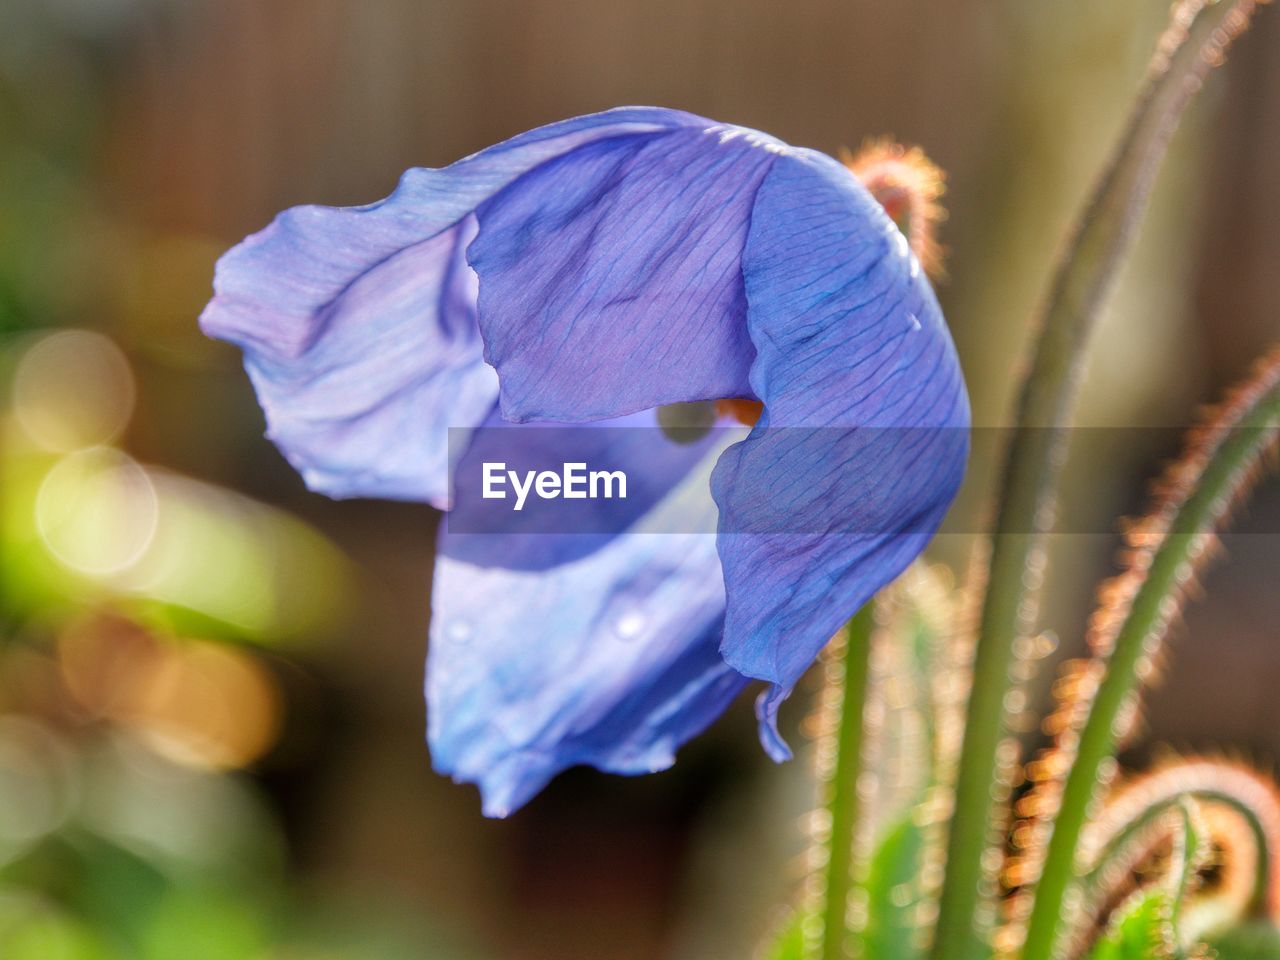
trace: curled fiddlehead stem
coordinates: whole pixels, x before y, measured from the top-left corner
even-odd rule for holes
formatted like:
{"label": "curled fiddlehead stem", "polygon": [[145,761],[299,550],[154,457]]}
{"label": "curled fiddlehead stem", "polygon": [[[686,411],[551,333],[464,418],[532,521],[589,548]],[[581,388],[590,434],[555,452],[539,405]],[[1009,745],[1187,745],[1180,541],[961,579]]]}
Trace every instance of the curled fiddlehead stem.
{"label": "curled fiddlehead stem", "polygon": [[[1148,198],[1155,175],[1177,122],[1208,71],[1220,61],[1231,40],[1245,28],[1258,0],[1180,0],[1153,59],[1147,83],[1113,159],[1094,192],[1055,275],[1035,343],[1033,359],[1021,389],[1016,429],[1004,466],[991,547],[991,560],[975,652],[973,682],[956,789],[956,814],[952,823],[934,960],[965,960],[986,953],[986,933],[993,919],[990,854],[1000,846],[1008,796],[1006,704],[1013,654],[1018,642],[1032,633],[1044,564],[1043,537],[1051,525],[1065,437],[1059,428],[1069,421],[1088,336],[1110,292]],[[1031,949],[1031,960],[1047,957],[1052,923],[1040,917]]]}
{"label": "curled fiddlehead stem", "polygon": [[[1124,572],[1102,588],[1100,605],[1091,622],[1089,640],[1093,658],[1070,669],[1069,681],[1059,685],[1060,708],[1051,720],[1055,744],[1030,770],[1039,780],[1019,808],[1026,821],[1020,826],[1022,907],[1031,906],[1021,948],[1023,960],[1043,960],[1055,954],[1061,920],[1078,867],[1077,848],[1091,808],[1114,769],[1111,753],[1133,723],[1140,686],[1152,673],[1170,622],[1179,610],[1186,587],[1209,554],[1217,530],[1248,489],[1280,436],[1280,349],[1261,360],[1253,376],[1237,387],[1190,437],[1184,455],[1170,466],[1157,489],[1153,510],[1129,530]],[[1016,916],[1004,943],[1015,947],[1023,930]]]}
{"label": "curled fiddlehead stem", "polygon": [[1239,762],[1210,758],[1189,758],[1168,763],[1134,778],[1116,790],[1082,833],[1077,861],[1083,868],[1074,899],[1080,903],[1063,938],[1068,956],[1103,903],[1123,885],[1127,875],[1162,838],[1162,818],[1168,810],[1194,799],[1202,813],[1203,831],[1212,841],[1215,882],[1211,890],[1201,890],[1183,908],[1180,929],[1184,947],[1207,933],[1238,922],[1247,912],[1273,920],[1280,914],[1280,796],[1273,781]]}
{"label": "curled fiddlehead stem", "polygon": [[1200,872],[1210,855],[1207,828],[1199,806],[1187,797],[1162,811],[1151,830],[1167,840],[1167,855],[1155,880],[1131,885],[1126,896],[1109,915],[1102,933],[1087,954],[1090,960],[1152,960],[1184,956],[1180,931],[1184,906],[1200,881]]}

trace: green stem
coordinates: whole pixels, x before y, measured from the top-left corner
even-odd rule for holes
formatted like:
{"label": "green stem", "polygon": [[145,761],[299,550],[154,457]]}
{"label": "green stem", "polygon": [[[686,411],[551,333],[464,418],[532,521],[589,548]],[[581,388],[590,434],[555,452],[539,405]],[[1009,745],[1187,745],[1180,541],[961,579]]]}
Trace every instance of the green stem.
{"label": "green stem", "polygon": [[1200,475],[1187,483],[1188,496],[1175,506],[1168,533],[1150,558],[1150,564],[1116,635],[1107,669],[1079,736],[1075,759],[1068,774],[1039,879],[1021,960],[1046,960],[1053,955],[1061,920],[1061,903],[1075,875],[1075,850],[1098,784],[1102,764],[1114,751],[1119,716],[1140,684],[1139,665],[1150,653],[1151,639],[1160,637],[1170,616],[1168,599],[1176,594],[1204,547],[1203,538],[1223,520],[1233,499],[1254,472],[1265,450],[1276,442],[1275,424],[1280,417],[1280,386],[1273,382],[1238,418],[1249,426],[1230,428],[1205,463]]}
{"label": "green stem", "polygon": [[874,618],[874,600],[863,607],[850,621],[846,629],[845,647],[840,665],[838,717],[836,723],[835,759],[826,807],[830,822],[827,869],[823,902],[821,960],[849,960],[848,904],[854,885],[854,850],[860,814],[858,784],[861,769],[870,657],[870,641]]}
{"label": "green stem", "polygon": [[1154,177],[1180,115],[1229,41],[1241,28],[1255,0],[1183,0],[1154,60],[1151,75],[1114,158],[1088,204],[1053,283],[1036,342],[1033,362],[1021,390],[1016,429],[1006,459],[991,546],[991,567],[980,619],[970,699],[956,785],[955,812],[949,836],[947,866],[933,951],[933,960],[964,960],[985,954],[995,885],[985,857],[1000,841],[994,832],[1008,796],[997,755],[1007,731],[1004,707],[1016,642],[1031,631],[1044,556],[1044,535],[1051,526],[1059,469],[1066,451],[1062,426],[1069,422],[1088,336],[1110,292],[1148,198]]}

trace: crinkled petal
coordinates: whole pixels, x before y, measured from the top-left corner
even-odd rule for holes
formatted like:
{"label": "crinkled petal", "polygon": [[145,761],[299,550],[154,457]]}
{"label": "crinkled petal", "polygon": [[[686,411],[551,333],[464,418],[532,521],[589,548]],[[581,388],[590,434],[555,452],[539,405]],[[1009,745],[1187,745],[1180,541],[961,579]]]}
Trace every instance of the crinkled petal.
{"label": "crinkled petal", "polygon": [[360,275],[317,319],[317,336],[301,355],[282,358],[246,345],[245,363],[267,418],[268,433],[312,489],[337,497],[364,496],[427,501],[443,507],[448,496],[446,429],[474,422],[493,406],[497,391],[496,373],[483,362],[474,317],[474,275],[461,257],[475,223],[472,219],[392,255],[370,272]]}
{"label": "crinkled petal", "polygon": [[218,262],[214,298],[201,317],[206,333],[241,346],[273,439],[313,489],[335,496],[371,496],[445,503],[448,493],[446,428],[478,424],[486,416],[497,393],[496,377],[485,365],[475,323],[475,279],[463,256],[476,228],[471,215],[476,207],[541,165],[601,140],[626,141],[705,121],[680,112],[653,108],[628,108],[577,118],[528,132],[442,169],[410,169],[387,200],[360,208],[297,207],[280,215],[273,224],[231,250]]}
{"label": "crinkled petal", "polygon": [[761,134],[708,123],[650,137],[597,143],[545,165],[478,208],[480,231],[467,256],[480,278],[479,319],[489,361],[500,371],[502,413],[513,420],[586,420],[613,417],[671,402],[749,395],[748,373],[755,351],[747,332],[747,309],[740,264],[756,190],[782,146]]}
{"label": "crinkled petal", "polygon": [[[442,533],[435,575],[427,681],[429,740],[436,769],[481,787],[486,814],[502,817],[526,802],[561,770],[580,763],[623,774],[649,773],[671,765],[676,749],[717,717],[749,681],[726,664],[718,651],[725,603],[720,565],[713,533],[672,534],[673,526],[713,530],[717,511],[709,491],[709,473],[719,451],[713,449],[629,529],[629,536],[612,537],[583,557],[566,547],[567,560],[545,569],[529,570],[457,558],[452,534]],[[491,535],[493,560],[505,549],[520,551],[522,535]],[[523,537],[540,545],[575,536],[542,534]],[[657,430],[636,431],[659,443]]]}
{"label": "crinkled petal", "polygon": [[958,360],[935,298],[901,235],[870,196],[841,165],[820,153],[799,150],[777,160],[758,193],[743,263],[751,336],[758,352],[750,374],[754,393],[764,401],[764,415],[747,440],[724,453],[713,475],[713,491],[721,508],[719,545],[728,596],[722,654],[737,670],[775,685],[761,705],[765,744],[775,756],[786,753],[772,725],[778,704],[841,624],[924,549],[959,487],[967,458],[969,410]]}

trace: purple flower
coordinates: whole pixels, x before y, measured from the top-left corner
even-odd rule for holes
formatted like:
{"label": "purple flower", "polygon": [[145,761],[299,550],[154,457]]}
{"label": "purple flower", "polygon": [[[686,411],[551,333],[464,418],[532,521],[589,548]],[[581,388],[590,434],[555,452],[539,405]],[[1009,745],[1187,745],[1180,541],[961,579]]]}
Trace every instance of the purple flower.
{"label": "purple flower", "polygon": [[[581,762],[624,774],[660,770],[754,678],[769,683],[758,704],[763,744],[777,760],[789,755],[774,726],[779,704],[840,624],[923,550],[958,488],[967,454],[968,404],[954,349],[932,293],[902,235],[852,175],[832,158],[750,130],[663,108],[624,108],[541,127],[440,169],[410,169],[389,199],[361,208],[296,207],[222,257],[202,328],[241,347],[273,439],[313,489],[336,497],[369,496],[449,504],[449,428],[531,422],[653,426],[658,406],[687,401],[746,398],[763,402],[762,419],[741,442],[674,443],[659,431],[509,429],[524,442],[611,447],[610,455],[664,481],[637,498],[606,503],[613,527],[597,534],[464,534],[441,529],[435,578],[427,685],[430,745],[436,769],[481,786],[486,812],[501,816],[527,801],[558,771]],[[497,431],[478,431],[476,448]]]}

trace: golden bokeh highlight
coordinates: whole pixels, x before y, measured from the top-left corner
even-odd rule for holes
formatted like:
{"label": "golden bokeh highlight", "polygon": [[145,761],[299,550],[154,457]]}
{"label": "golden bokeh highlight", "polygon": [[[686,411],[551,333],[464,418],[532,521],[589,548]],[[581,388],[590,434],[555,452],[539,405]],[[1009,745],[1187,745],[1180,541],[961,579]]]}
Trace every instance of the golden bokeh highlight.
{"label": "golden bokeh highlight", "polygon": [[105,617],[90,619],[65,631],[58,641],[59,668],[68,690],[79,705],[93,715],[119,723],[169,760],[203,769],[230,769],[248,766],[268,751],[277,739],[281,720],[281,696],[274,679],[258,659],[233,647],[200,640],[156,635],[129,621]]}

